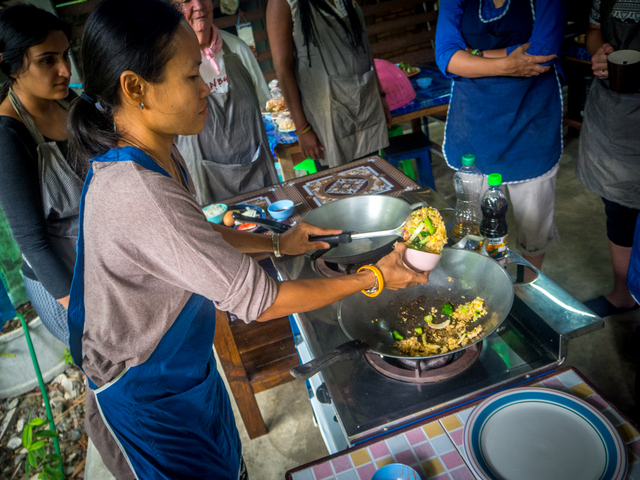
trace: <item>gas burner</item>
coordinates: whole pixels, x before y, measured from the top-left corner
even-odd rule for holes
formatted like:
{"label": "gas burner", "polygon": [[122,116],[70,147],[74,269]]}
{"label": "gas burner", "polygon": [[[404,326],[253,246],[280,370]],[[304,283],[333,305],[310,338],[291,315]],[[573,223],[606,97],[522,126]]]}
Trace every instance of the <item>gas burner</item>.
{"label": "gas burner", "polygon": [[354,273],[362,266],[367,263],[359,264],[343,264],[326,261],[321,258],[319,258],[312,263],[312,268],[318,273],[328,278],[336,277]]}
{"label": "gas burner", "polygon": [[368,352],[365,356],[367,360],[377,371],[386,376],[404,382],[422,384],[433,383],[448,379],[461,373],[473,364],[480,354],[482,344],[475,344],[462,351],[432,359],[420,360],[403,359],[391,357],[383,357]]}

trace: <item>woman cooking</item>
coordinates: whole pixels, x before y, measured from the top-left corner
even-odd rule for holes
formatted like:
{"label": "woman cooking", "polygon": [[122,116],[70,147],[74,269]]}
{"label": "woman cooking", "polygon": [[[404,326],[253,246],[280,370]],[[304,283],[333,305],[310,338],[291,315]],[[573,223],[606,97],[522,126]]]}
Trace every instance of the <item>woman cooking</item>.
{"label": "woman cooking", "polygon": [[303,156],[311,158],[331,167],[346,163],[388,146],[387,128],[391,121],[390,111],[376,72],[360,7],[352,0],[270,0],[267,5],[267,26],[275,68],[286,103],[291,111]]}
{"label": "woman cooking", "polygon": [[555,66],[545,64],[554,60],[560,51],[566,25],[567,2],[563,0],[453,0],[441,2],[436,35],[436,60],[442,72],[453,79],[443,150],[447,163],[453,168],[460,169],[463,154],[476,155],[478,168],[484,173],[500,173],[509,194],[517,229],[517,245],[529,262],[540,269],[545,254],[560,238],[554,223],[555,182],[562,151],[562,92]]}
{"label": "woman cooking", "polygon": [[207,102],[210,113],[206,120],[205,128],[198,135],[177,137],[177,145],[191,174],[199,203],[204,206],[250,191],[277,183],[278,179],[261,114],[261,106],[266,104],[268,92],[265,81],[253,54],[247,45],[234,35],[219,30],[213,23],[213,0],[188,0],[179,2],[183,14],[197,35],[201,51],[202,63],[199,73],[211,90]]}
{"label": "woman cooking", "polygon": [[208,89],[199,74],[201,58],[197,37],[180,13],[162,0],[104,0],[90,16],[85,29],[82,55],[85,77],[85,95],[72,106],[70,144],[75,157],[91,161],[81,203],[78,254],[69,308],[70,351],[89,378],[86,427],[108,468],[119,478],[209,478],[237,480],[241,466],[241,447],[227,393],[216,368],[212,350],[216,307],[249,320],[264,321],[292,313],[316,309],[364,289],[374,295],[384,287],[395,289],[427,282],[427,275],[410,271],[402,264],[403,245],[378,263],[352,275],[331,279],[275,282],[244,253],[269,252],[294,255],[329,245],[307,240],[310,234],[335,232],[303,223],[274,238],[240,232],[209,224],[191,195],[192,185],[171,145],[175,135],[195,135],[206,125]]}
{"label": "woman cooking", "polygon": [[74,265],[78,215],[83,173],[82,167],[74,168],[67,160],[67,116],[70,76],[69,42],[70,30],[66,24],[53,15],[34,6],[16,5],[0,12],[0,69],[8,78],[0,93],[0,203],[23,256],[22,270],[26,289],[32,304],[46,328],[63,343],[68,343],[67,306]]}

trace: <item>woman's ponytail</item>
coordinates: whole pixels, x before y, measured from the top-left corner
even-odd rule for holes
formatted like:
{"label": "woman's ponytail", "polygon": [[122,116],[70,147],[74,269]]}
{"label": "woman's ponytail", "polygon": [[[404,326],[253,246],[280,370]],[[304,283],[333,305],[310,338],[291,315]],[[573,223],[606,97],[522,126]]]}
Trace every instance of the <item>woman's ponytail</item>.
{"label": "woman's ponytail", "polygon": [[120,105],[120,76],[125,70],[133,71],[150,83],[161,82],[167,61],[173,56],[172,40],[183,18],[179,8],[162,0],[103,0],[89,16],[84,31],[81,56],[84,74],[84,94],[73,102],[68,118],[69,148],[72,161],[88,169],[88,161],[116,147],[119,139],[114,122],[114,114]]}

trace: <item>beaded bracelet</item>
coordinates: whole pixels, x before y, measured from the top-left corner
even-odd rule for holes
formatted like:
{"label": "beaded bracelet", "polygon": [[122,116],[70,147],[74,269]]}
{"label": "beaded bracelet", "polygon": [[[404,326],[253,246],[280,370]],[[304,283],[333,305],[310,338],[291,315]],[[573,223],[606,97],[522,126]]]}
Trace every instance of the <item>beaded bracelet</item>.
{"label": "beaded bracelet", "polygon": [[300,131],[301,132],[296,134],[299,136],[301,136],[307,133],[312,130],[313,130],[313,128],[309,123],[305,128]]}
{"label": "beaded bracelet", "polygon": [[356,273],[358,273],[364,270],[369,270],[373,272],[376,278],[376,283],[371,289],[367,290],[362,290],[362,293],[370,297],[374,297],[380,294],[384,287],[384,282],[382,274],[380,270],[376,267],[372,265],[366,265],[359,268]]}

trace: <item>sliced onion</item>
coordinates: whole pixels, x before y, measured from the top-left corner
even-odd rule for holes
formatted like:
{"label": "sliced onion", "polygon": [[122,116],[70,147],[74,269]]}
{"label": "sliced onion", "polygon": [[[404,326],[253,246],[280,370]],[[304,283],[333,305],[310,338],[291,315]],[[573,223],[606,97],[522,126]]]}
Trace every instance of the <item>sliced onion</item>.
{"label": "sliced onion", "polygon": [[433,322],[426,324],[430,327],[438,330],[443,329],[450,325],[451,321],[450,319],[449,319],[444,322],[437,324],[431,323]]}
{"label": "sliced onion", "polygon": [[409,243],[412,243],[414,240],[419,234],[423,229],[425,225],[422,223],[421,222],[419,226],[418,226],[410,237],[409,239]]}

